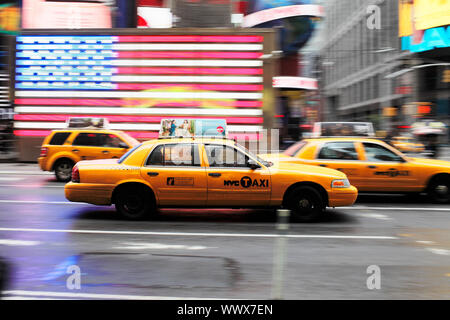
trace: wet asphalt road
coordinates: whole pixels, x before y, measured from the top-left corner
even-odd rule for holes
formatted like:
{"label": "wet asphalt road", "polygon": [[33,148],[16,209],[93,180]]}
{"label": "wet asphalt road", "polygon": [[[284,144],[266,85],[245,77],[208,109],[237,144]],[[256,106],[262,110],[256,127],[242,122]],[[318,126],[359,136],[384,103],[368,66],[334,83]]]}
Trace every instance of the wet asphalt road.
{"label": "wet asphalt road", "polygon": [[[153,220],[138,222],[125,221],[115,214],[114,208],[67,202],[64,197],[64,184],[55,181],[53,175],[40,172],[36,164],[0,164],[0,256],[7,258],[12,267],[12,276],[5,299],[53,299],[57,298],[84,299],[272,299],[274,254],[277,250],[275,211],[255,210],[161,210],[160,215]],[[328,209],[321,222],[290,224],[286,245],[282,295],[283,299],[450,299],[450,205],[429,204],[424,196],[413,198],[400,195],[361,196],[352,208]],[[367,286],[367,268],[372,265],[380,266],[381,288],[369,290]],[[80,267],[81,289],[69,289],[66,284],[70,276],[66,271],[73,265]]]}

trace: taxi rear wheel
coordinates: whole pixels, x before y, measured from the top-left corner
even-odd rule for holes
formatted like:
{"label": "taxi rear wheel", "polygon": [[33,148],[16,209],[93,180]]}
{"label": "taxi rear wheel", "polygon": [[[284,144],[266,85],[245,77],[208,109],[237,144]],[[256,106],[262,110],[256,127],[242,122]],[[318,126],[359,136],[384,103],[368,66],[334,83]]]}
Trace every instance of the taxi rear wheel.
{"label": "taxi rear wheel", "polygon": [[322,213],[325,207],[324,202],[320,194],[317,190],[312,187],[307,186],[303,186],[294,189],[290,194],[287,200],[287,208],[291,210],[291,217],[293,221],[298,222],[309,222],[317,220]]}
{"label": "taxi rear wheel", "polygon": [[72,169],[74,165],[74,164],[71,160],[65,159],[61,159],[56,162],[54,168],[55,176],[57,180],[63,182],[67,182],[71,180]]}
{"label": "taxi rear wheel", "polygon": [[435,179],[434,178],[431,182],[428,189],[428,194],[430,198],[433,202],[440,203],[448,203],[450,200],[450,177],[439,177]]}
{"label": "taxi rear wheel", "polygon": [[117,212],[125,218],[131,220],[142,220],[150,215],[154,210],[154,200],[151,194],[142,188],[134,187],[120,189],[115,196],[115,205]]}

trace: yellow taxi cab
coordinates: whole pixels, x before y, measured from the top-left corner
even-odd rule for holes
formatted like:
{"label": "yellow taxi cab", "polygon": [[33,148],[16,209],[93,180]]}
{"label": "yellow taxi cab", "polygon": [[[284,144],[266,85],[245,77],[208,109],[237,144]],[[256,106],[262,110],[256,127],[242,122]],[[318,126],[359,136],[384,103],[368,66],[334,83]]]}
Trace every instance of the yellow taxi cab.
{"label": "yellow taxi cab", "polygon": [[[359,192],[427,193],[433,202],[446,203],[450,202],[450,162],[430,159],[407,157],[395,148],[379,139],[373,138],[347,137],[326,138],[305,139],[293,145],[277,157],[282,161],[290,163],[300,163],[330,168],[341,171],[347,175],[351,184],[355,186]],[[269,155],[259,155],[266,160],[271,160]]]}
{"label": "yellow taxi cab", "polygon": [[391,139],[391,144],[400,151],[404,153],[418,153],[422,152],[426,149],[425,148],[423,144],[416,141],[413,137],[403,136],[396,136]]}
{"label": "yellow taxi cab", "polygon": [[43,141],[38,162],[42,171],[54,171],[57,180],[66,182],[70,181],[72,169],[74,165],[81,160],[119,158],[131,148],[139,144],[137,140],[122,131],[98,128],[67,128],[69,129],[54,130]]}
{"label": "yellow taxi cab", "polygon": [[135,147],[119,159],[80,161],[73,168],[72,181],[65,185],[65,195],[68,200],[76,202],[84,202],[99,205],[115,205],[117,211],[128,219],[142,219],[148,214],[155,213],[157,207],[221,207],[225,208],[284,207],[292,210],[291,217],[294,221],[312,221],[319,217],[326,207],[348,206],[353,204],[357,197],[357,189],[350,185],[345,174],[335,170],[313,166],[264,161],[234,141],[224,138],[184,138],[163,138],[147,141]]}

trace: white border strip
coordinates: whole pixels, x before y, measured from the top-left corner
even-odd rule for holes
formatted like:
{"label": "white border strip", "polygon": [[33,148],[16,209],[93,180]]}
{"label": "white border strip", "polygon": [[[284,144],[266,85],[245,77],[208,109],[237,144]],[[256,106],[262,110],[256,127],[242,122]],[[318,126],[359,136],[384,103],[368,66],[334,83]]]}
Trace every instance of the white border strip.
{"label": "white border strip", "polygon": [[48,114],[107,114],[122,114],[133,115],[137,114],[142,115],[182,115],[193,114],[198,115],[243,116],[260,116],[263,114],[260,108],[249,109],[227,108],[210,109],[196,108],[138,108],[116,107],[67,107],[63,106],[51,107],[25,106],[21,107],[15,107],[15,113]]}

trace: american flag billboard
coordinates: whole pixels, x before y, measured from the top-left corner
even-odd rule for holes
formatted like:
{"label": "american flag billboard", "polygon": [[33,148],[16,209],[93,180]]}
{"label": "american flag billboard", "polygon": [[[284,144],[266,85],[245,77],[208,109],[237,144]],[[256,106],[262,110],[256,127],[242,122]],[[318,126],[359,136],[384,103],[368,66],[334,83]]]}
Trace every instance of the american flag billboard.
{"label": "american flag billboard", "polygon": [[227,119],[229,137],[258,139],[263,127],[263,62],[260,58],[264,49],[264,34],[220,34],[197,34],[79,35],[21,35],[16,37],[15,102],[14,132],[17,137],[45,137],[53,129],[64,128],[67,119],[74,116],[108,118],[111,129],[122,130],[139,139],[157,138],[161,119],[165,118],[216,119]]}

